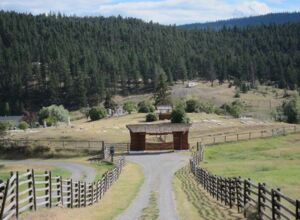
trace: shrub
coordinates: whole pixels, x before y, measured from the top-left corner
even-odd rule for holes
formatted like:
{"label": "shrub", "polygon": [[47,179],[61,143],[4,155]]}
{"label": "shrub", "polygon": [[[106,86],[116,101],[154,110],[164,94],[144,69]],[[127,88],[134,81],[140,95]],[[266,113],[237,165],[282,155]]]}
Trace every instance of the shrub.
{"label": "shrub", "polygon": [[236,90],[236,92],[234,96],[234,98],[240,98],[240,91],[238,90]]}
{"label": "shrub", "polygon": [[138,103],[138,112],[141,113],[146,113],[153,112],[155,111],[155,107],[149,102],[145,101],[142,101]]}
{"label": "shrub", "polygon": [[241,114],[244,109],[244,105],[241,101],[237,100],[235,101],[230,104],[225,104],[221,107],[224,111],[237,118],[240,117]]}
{"label": "shrub", "polygon": [[185,108],[186,112],[190,113],[195,112],[199,112],[199,103],[198,101],[194,99],[191,99],[186,101],[186,105]]}
{"label": "shrub", "polygon": [[146,115],[146,122],[151,122],[159,120],[158,119],[157,115],[153,113],[150,113]]}
{"label": "shrub", "polygon": [[0,136],[3,136],[6,132],[6,131],[8,128],[8,124],[9,123],[5,122],[0,121]]}
{"label": "shrub", "polygon": [[129,113],[130,115],[136,108],[136,104],[135,103],[131,101],[128,101],[124,103],[123,108],[123,109]]}
{"label": "shrub", "polygon": [[50,105],[52,106],[44,107],[39,111],[38,116],[40,124],[43,124],[43,121],[48,118],[51,117],[57,122],[67,122],[69,117],[69,113],[61,104],[60,106],[54,105]]}
{"label": "shrub", "polygon": [[199,109],[198,111],[200,112],[204,112],[208,114],[214,113],[216,112],[218,108],[214,106],[215,105],[209,102],[206,103],[202,102],[200,103],[199,104]]}
{"label": "shrub", "polygon": [[54,117],[50,116],[44,120],[46,122],[46,126],[49,127],[54,126],[52,125],[56,125],[57,121]]}
{"label": "shrub", "polygon": [[89,112],[90,119],[93,121],[99,120],[106,117],[107,114],[105,109],[102,107],[97,107],[99,108],[93,107]]}
{"label": "shrub", "polygon": [[299,96],[295,96],[289,101],[287,101],[283,103],[282,107],[282,111],[284,115],[285,116],[288,123],[300,123],[300,98]]}
{"label": "shrub", "polygon": [[22,120],[19,124],[18,128],[22,130],[24,130],[28,129],[29,126],[27,122],[23,121]]}
{"label": "shrub", "polygon": [[189,123],[190,121],[190,120],[187,116],[183,108],[177,108],[173,110],[171,114],[171,122],[174,123]]}

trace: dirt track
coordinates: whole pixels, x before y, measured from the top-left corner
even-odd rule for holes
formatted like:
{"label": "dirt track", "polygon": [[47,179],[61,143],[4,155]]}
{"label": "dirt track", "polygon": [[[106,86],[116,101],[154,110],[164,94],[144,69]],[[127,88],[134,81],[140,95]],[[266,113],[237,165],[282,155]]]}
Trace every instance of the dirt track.
{"label": "dirt track", "polygon": [[143,169],[145,177],[144,183],[135,199],[131,204],[128,209],[124,211],[121,215],[116,218],[119,220],[134,220],[138,219],[142,214],[143,209],[147,207],[151,193],[151,192],[155,192],[157,195],[157,204],[159,211],[159,219],[165,220],[170,219],[174,220],[179,219],[175,206],[172,185],[172,179],[175,172],[182,167],[187,164],[189,157],[182,154],[174,153],[164,153],[166,154],[144,155],[132,155],[127,157],[127,159],[140,165]]}

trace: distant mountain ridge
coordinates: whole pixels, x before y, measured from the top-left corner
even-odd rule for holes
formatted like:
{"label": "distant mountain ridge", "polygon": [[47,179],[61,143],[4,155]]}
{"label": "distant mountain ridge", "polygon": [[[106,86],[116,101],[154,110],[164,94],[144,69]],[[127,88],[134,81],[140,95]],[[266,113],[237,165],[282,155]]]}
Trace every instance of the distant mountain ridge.
{"label": "distant mountain ridge", "polygon": [[179,27],[187,29],[203,29],[207,28],[220,29],[224,27],[235,27],[233,26],[239,27],[261,25],[265,24],[266,25],[276,23],[276,24],[280,24],[292,22],[292,23],[296,22],[300,22],[300,12],[296,12],[292,13],[273,13],[264,15],[256,16],[241,18],[237,18],[225,20],[222,20],[213,22],[197,23],[183,25],[177,26]]}

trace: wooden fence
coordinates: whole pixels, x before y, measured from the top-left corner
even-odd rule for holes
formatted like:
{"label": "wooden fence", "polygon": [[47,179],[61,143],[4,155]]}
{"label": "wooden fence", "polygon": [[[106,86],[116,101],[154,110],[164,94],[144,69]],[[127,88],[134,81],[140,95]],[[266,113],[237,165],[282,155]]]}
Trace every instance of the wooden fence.
{"label": "wooden fence", "polygon": [[27,139],[0,139],[0,146],[2,146],[6,148],[15,147],[39,146],[43,147],[47,147],[56,149],[77,150],[89,150],[98,151],[102,150],[104,146],[104,142],[102,141],[79,140],[69,140],[47,139],[41,139],[37,140]]}
{"label": "wooden fence", "polygon": [[53,177],[50,171],[47,171],[43,174],[35,174],[33,170],[29,170],[25,173],[21,174],[17,172],[12,172],[10,178],[4,183],[0,183],[0,220],[7,220],[13,217],[18,218],[20,214],[28,210],[34,211],[41,207],[45,207],[49,208],[58,206],[70,208],[76,208],[89,206],[99,201],[110,187],[118,178],[125,164],[125,158],[121,157],[117,161],[115,168],[105,173],[100,180],[92,183],[77,181],[76,182],[71,179],[64,180],[61,176]]}
{"label": "wooden fence", "polygon": [[208,135],[196,137],[199,141],[196,143],[202,143],[206,145],[221,144],[219,143],[233,142],[245,140],[250,140],[254,139],[271,137],[283,135],[296,133],[300,133],[300,127],[298,126],[288,126],[290,127],[285,127],[270,129],[266,129],[262,130],[245,132],[228,134],[224,134]]}
{"label": "wooden fence", "polygon": [[243,212],[245,217],[249,216],[250,213],[256,215],[256,219],[265,219],[276,220],[282,219],[291,220],[293,219],[300,220],[300,200],[294,200],[286,196],[278,189],[270,189],[263,183],[255,184],[249,179],[243,179],[240,177],[224,178],[226,177],[217,176],[210,173],[206,170],[198,166],[203,157],[202,151],[197,151],[190,160],[190,168],[196,179],[212,197],[220,201],[231,208],[236,207],[239,212]]}

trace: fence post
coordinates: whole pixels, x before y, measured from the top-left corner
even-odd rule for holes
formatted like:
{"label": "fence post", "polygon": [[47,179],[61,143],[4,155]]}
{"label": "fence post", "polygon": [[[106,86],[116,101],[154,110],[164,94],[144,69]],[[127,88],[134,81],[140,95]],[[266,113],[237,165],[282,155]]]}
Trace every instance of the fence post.
{"label": "fence post", "polygon": [[46,181],[45,186],[45,197],[46,195],[45,199],[46,203],[48,200],[48,203],[45,204],[47,208],[48,207],[49,207],[49,194],[48,196],[49,192],[49,187],[48,189],[49,185],[49,175],[47,171],[44,172],[45,176],[45,183]]}
{"label": "fence post", "polygon": [[226,144],[227,141],[226,134],[224,137],[224,141]]}
{"label": "fence post", "polygon": [[84,207],[88,206],[87,205],[87,198],[86,193],[87,189],[86,188],[86,182],[84,182]]}
{"label": "fence post", "polygon": [[4,195],[2,202],[2,204],[0,212],[0,219],[3,219],[4,212],[6,200],[8,191],[9,179],[7,179],[5,190]]}
{"label": "fence post", "polygon": [[300,200],[296,200],[296,220],[300,220]]}
{"label": "fence post", "polygon": [[276,197],[274,189],[271,189],[271,197],[272,205],[271,203],[272,211],[272,219],[277,219],[275,218],[276,216],[276,212],[275,201],[275,197]]}
{"label": "fence post", "polygon": [[275,210],[279,212],[277,212],[277,216],[280,220],[281,219],[281,215],[280,211],[281,207],[280,202],[281,204],[281,198],[279,193],[277,193],[281,191],[280,188],[277,188],[275,200],[276,202],[275,206],[276,204],[276,209],[278,210]]}
{"label": "fence post", "polygon": [[233,205],[232,204],[232,181],[230,177],[229,180],[229,205],[231,209]]}
{"label": "fence post", "polygon": [[244,217],[246,217],[246,209],[247,201],[248,191],[248,187],[247,180],[244,180],[244,187],[243,198],[244,206],[243,204],[244,208],[243,206],[244,210]]}
{"label": "fence post", "polygon": [[262,197],[261,192],[262,194],[262,187],[261,183],[258,183],[258,206],[257,204],[258,208],[257,206],[258,210],[259,217],[261,214],[262,200],[261,202]]}
{"label": "fence post", "polygon": [[17,170],[16,175],[16,183],[15,181],[16,187],[16,196],[15,194],[16,198],[16,217],[18,220],[19,212],[19,173]]}
{"label": "fence post", "polygon": [[239,134],[237,134],[237,141],[239,141]]}
{"label": "fence post", "polygon": [[71,178],[69,183],[70,185],[70,205],[72,209],[73,207],[73,182]]}
{"label": "fence post", "polygon": [[[33,195],[33,207],[35,211],[37,209],[36,194],[35,180],[35,176],[34,171],[32,168],[31,173],[32,182],[28,184],[32,184],[29,186],[28,187],[32,188],[32,191],[28,191],[31,192]],[[30,177],[29,175],[28,180]]]}
{"label": "fence post", "polygon": [[60,185],[61,199],[61,205],[63,206],[64,205],[63,198],[63,183],[61,175],[59,181],[60,181]]}

